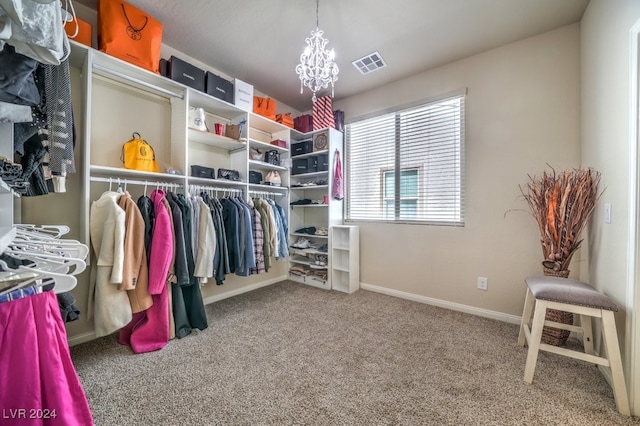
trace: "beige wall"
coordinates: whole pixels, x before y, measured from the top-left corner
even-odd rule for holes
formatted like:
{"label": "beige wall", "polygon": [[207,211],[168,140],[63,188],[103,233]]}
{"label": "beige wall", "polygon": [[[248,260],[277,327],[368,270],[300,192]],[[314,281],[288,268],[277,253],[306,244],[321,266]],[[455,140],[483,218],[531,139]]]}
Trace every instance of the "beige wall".
{"label": "beige wall", "polygon": [[[468,91],[466,102],[466,227],[452,227],[411,225],[387,225],[360,223],[361,252],[361,282],[432,298],[520,317],[524,299],[524,276],[541,273],[541,251],[535,220],[524,211],[507,211],[527,208],[520,196],[519,185],[527,182],[527,174],[537,174],[543,171],[548,163],[559,169],[578,165],[580,157],[579,24],[574,24],[544,34],[488,51],[339,102],[334,105],[345,111],[347,120],[373,112],[431,97],[466,87]],[[477,276],[489,277],[488,291],[476,290]],[[572,268],[576,274],[579,268],[574,262]]]}
{"label": "beige wall", "polygon": [[[632,341],[632,316],[635,302],[627,295],[628,269],[627,253],[629,236],[629,194],[631,176],[629,170],[630,144],[630,74],[629,70],[630,44],[630,29],[640,18],[640,3],[636,0],[591,0],[581,22],[581,29],[582,159],[583,164],[594,167],[602,172],[602,181],[606,190],[592,220],[588,246],[589,261],[582,269],[584,276],[598,288],[615,299],[622,308],[616,318],[624,358],[628,385],[631,379]],[[636,373],[634,388],[636,393],[632,396],[632,409],[636,415],[640,414],[640,379]],[[612,203],[612,224],[604,224],[604,203]],[[635,330],[636,345],[640,344]]]}

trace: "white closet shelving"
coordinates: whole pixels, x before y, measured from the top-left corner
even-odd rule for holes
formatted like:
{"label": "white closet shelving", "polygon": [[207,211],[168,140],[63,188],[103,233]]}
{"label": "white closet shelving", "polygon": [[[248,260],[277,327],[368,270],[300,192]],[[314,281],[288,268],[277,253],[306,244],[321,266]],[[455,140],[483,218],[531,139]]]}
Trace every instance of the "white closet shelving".
{"label": "white closet shelving", "polygon": [[[304,134],[292,130],[292,142],[291,155],[292,165],[290,197],[291,203],[290,210],[289,243],[291,250],[289,279],[326,290],[333,288],[331,269],[333,260],[330,250],[331,243],[330,226],[343,224],[343,202],[332,198],[330,189],[333,184],[333,168],[336,152],[343,152],[343,134],[335,129],[323,129]],[[296,143],[310,143],[310,152],[294,155]],[[313,165],[309,171],[302,173],[296,173],[296,161]],[[318,136],[326,137],[327,143],[325,147],[313,146],[313,140]],[[295,248],[295,244],[307,239],[313,247],[307,248]],[[316,233],[310,234],[303,231],[312,227],[316,229]],[[297,204],[303,200],[310,200],[311,204]],[[317,165],[316,160],[320,162],[325,161],[324,165]],[[306,270],[306,274],[299,270]]]}
{"label": "white closet shelving", "polygon": [[[190,185],[217,188],[223,195],[226,189],[247,198],[254,195],[267,194],[287,211],[288,201],[289,171],[287,167],[269,164],[263,161],[250,160],[248,147],[256,147],[262,151],[277,150],[283,159],[288,158],[288,149],[269,144],[272,140],[280,139],[290,143],[290,129],[284,125],[246,111],[224,101],[72,41],[71,65],[82,70],[82,100],[86,119],[83,131],[84,149],[81,168],[83,197],[81,217],[84,243],[89,239],[89,207],[96,194],[92,192],[92,178],[130,180],[175,184],[186,187]],[[162,173],[153,173],[122,169],[121,146],[132,137],[133,132],[137,132],[152,146]],[[188,116],[190,107],[204,109],[208,129],[214,129],[214,123],[244,125],[239,140],[209,132],[188,128]],[[214,168],[216,174],[220,168],[237,170],[241,180],[209,179],[189,176],[193,165]],[[260,171],[264,176],[268,171],[277,170],[282,178],[282,187],[248,183],[249,170]]]}
{"label": "white closet shelving", "polygon": [[359,230],[358,226],[338,225],[331,226],[330,250],[331,256],[331,279],[333,289],[348,293],[352,293],[359,289]]}

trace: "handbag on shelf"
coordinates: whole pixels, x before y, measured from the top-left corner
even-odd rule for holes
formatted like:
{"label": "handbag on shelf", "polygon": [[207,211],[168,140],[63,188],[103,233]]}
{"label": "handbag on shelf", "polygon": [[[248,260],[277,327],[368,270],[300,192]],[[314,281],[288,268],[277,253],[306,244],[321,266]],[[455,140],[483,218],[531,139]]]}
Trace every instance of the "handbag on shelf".
{"label": "handbag on shelf", "polygon": [[119,0],[98,0],[98,42],[99,50],[120,59],[159,74],[159,67],[163,28],[161,23],[143,11],[126,2]]}
{"label": "handbag on shelf", "polygon": [[335,110],[333,112],[335,128],[336,130],[344,132],[344,111],[340,110]]}
{"label": "handbag on shelf", "polygon": [[239,173],[237,170],[229,169],[219,168],[217,174],[217,178],[221,179],[225,179],[233,181],[240,181],[240,178]]}
{"label": "handbag on shelf", "polygon": [[277,102],[271,98],[267,98],[258,96],[254,96],[254,101],[253,112],[259,115],[263,116],[267,118],[275,121],[276,117],[276,110]]}
{"label": "handbag on shelf", "polygon": [[196,130],[207,132],[209,131],[206,125],[205,118],[206,120],[204,109],[200,108],[190,107],[189,110],[189,127]]}
{"label": "handbag on shelf", "polygon": [[313,131],[313,119],[312,115],[308,114],[304,114],[300,116],[295,118],[294,119],[294,129],[302,133],[307,133]]}
{"label": "handbag on shelf", "polygon": [[251,170],[253,171],[249,171],[249,183],[254,184],[259,184],[262,182],[263,176],[261,172],[255,171]]}
{"label": "handbag on shelf", "polygon": [[197,165],[192,165],[191,168],[191,176],[193,177],[210,179],[214,179],[216,178],[215,173],[215,169],[210,167],[206,167]]}
{"label": "handbag on shelf", "polygon": [[291,113],[287,113],[285,114],[278,114],[276,115],[276,119],[275,121],[286,126],[290,128],[294,128],[294,119],[291,117]]}
{"label": "handbag on shelf", "polygon": [[264,157],[264,161],[267,163],[278,166],[280,165],[280,155],[279,151],[275,150],[270,150],[265,152]]}
{"label": "handbag on shelf", "polygon": [[269,171],[265,177],[264,180],[264,184],[274,186],[281,186],[281,177],[278,171]]}
{"label": "handbag on shelf", "polygon": [[155,153],[152,147],[146,141],[142,139],[140,133],[134,132],[132,136],[132,139],[125,143],[122,148],[121,159],[124,165],[124,168],[134,170],[149,172],[159,172],[159,168],[155,157]]}
{"label": "handbag on shelf", "polygon": [[251,160],[262,161],[263,161],[263,152],[260,150],[256,148],[250,148],[250,152],[249,155]]}

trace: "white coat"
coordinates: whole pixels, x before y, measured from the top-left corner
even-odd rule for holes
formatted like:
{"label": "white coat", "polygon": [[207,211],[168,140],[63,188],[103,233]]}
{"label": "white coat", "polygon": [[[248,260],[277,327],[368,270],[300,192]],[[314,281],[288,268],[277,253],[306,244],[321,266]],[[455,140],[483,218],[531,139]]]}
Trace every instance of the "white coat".
{"label": "white coat", "polygon": [[116,204],[120,195],[116,192],[106,191],[98,200],[93,202],[90,209],[90,230],[91,244],[97,260],[93,262],[92,275],[96,278],[90,280],[90,293],[89,309],[93,308],[96,337],[107,335],[121,328],[130,322],[132,318],[132,311],[127,292],[123,290],[118,290],[118,284],[122,283],[123,277],[124,249],[125,223],[125,211]]}

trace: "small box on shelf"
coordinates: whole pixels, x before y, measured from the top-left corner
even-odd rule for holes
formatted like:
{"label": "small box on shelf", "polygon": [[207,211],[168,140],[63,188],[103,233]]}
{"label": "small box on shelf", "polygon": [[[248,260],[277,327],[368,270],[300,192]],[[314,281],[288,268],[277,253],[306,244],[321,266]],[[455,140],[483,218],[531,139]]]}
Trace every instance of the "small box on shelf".
{"label": "small box on shelf", "polygon": [[207,71],[206,74],[206,93],[220,99],[232,104],[234,103],[234,87],[233,83],[211,72]]}
{"label": "small box on shelf", "polygon": [[168,71],[171,79],[179,82],[202,92],[205,92],[205,71],[189,63],[174,56],[170,56]]}

